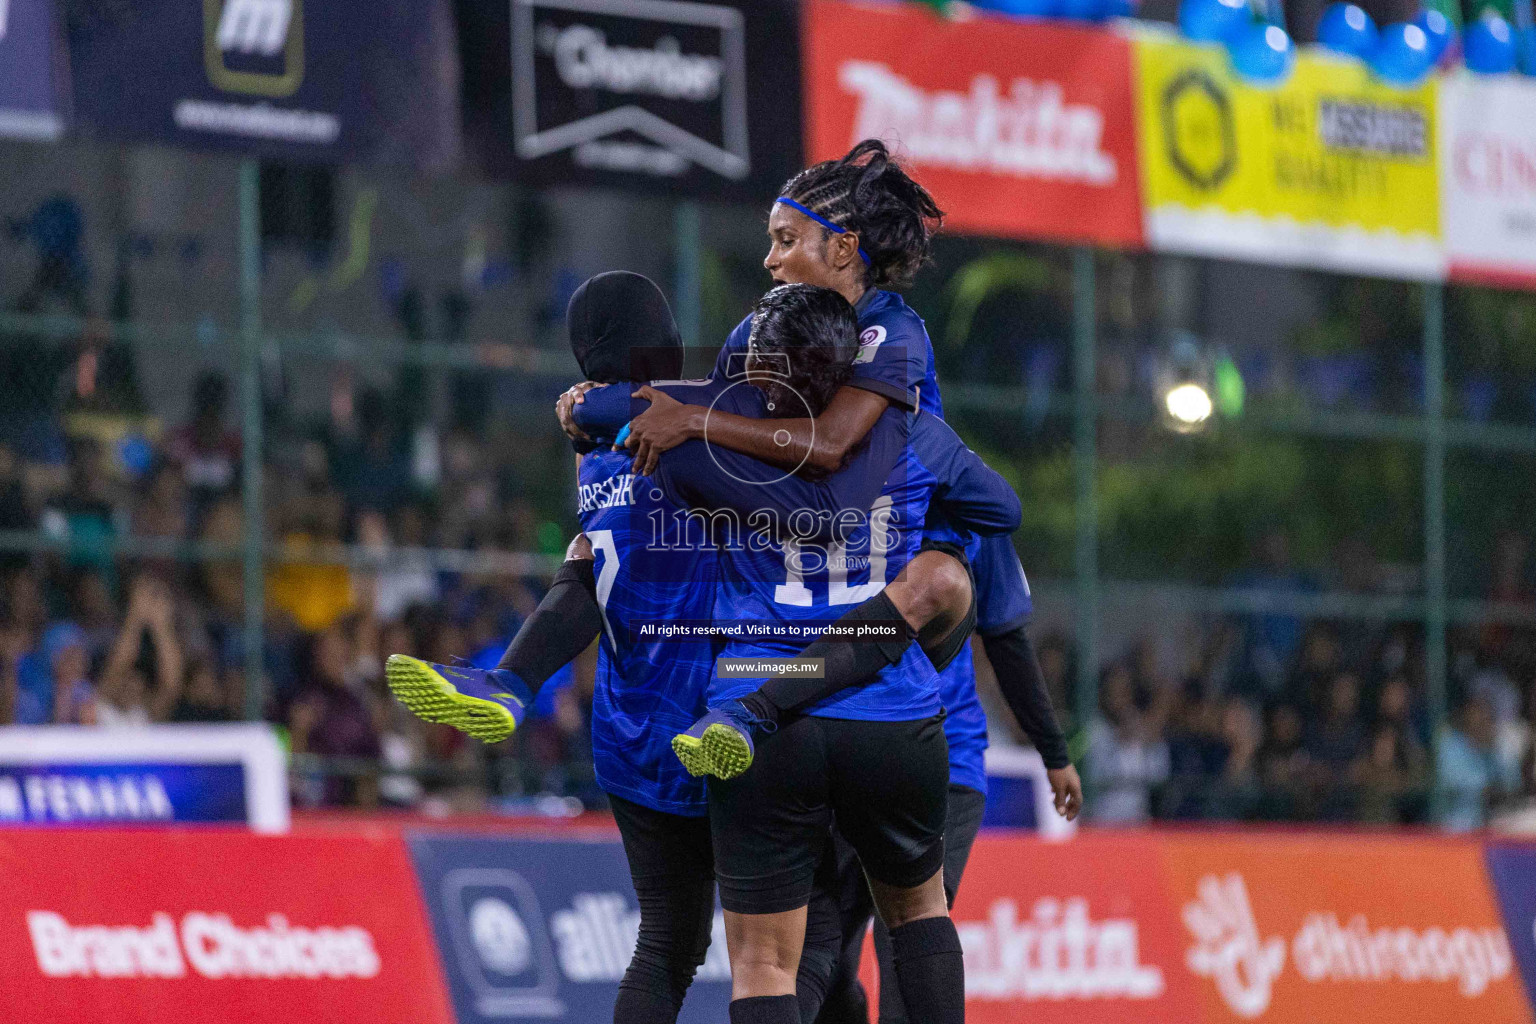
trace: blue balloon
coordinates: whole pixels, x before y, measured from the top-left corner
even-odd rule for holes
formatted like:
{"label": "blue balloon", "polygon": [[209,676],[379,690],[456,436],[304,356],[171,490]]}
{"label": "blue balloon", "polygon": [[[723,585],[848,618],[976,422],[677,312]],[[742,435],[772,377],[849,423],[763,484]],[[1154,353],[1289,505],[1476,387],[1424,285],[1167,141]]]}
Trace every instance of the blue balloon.
{"label": "blue balloon", "polygon": [[983,0],[975,5],[976,6],[1012,15],[1036,17],[1054,17],[1060,12],[1060,0]]}
{"label": "blue balloon", "polygon": [[1326,10],[1318,26],[1317,37],[1319,43],[1328,49],[1367,59],[1377,46],[1379,34],[1378,28],[1369,14],[1356,4],[1343,2],[1331,4]]}
{"label": "blue balloon", "polygon": [[1107,0],[1105,18],[1132,18],[1136,16],[1137,10],[1137,0]]}
{"label": "blue balloon", "polygon": [[1288,34],[1278,26],[1256,22],[1229,39],[1227,44],[1230,61],[1235,71],[1246,79],[1261,83],[1272,83],[1284,78],[1289,72],[1295,60],[1295,48]]}
{"label": "blue balloon", "polygon": [[1058,15],[1063,18],[1076,20],[1099,21],[1109,16],[1109,6],[1107,0],[1060,0],[1059,4]]}
{"label": "blue balloon", "polygon": [[1520,69],[1526,76],[1536,76],[1536,26],[1521,29],[1518,34]]}
{"label": "blue balloon", "polygon": [[1253,23],[1253,15],[1246,0],[1182,0],[1179,10],[1179,27],[1184,36],[1195,41],[1224,41],[1240,32]]}
{"label": "blue balloon", "polygon": [[1518,61],[1513,30],[1506,20],[1493,13],[1488,13],[1467,28],[1463,44],[1464,61],[1469,70],[1485,74],[1498,74],[1514,70]]}
{"label": "blue balloon", "polygon": [[1410,22],[1421,29],[1426,35],[1429,46],[1429,57],[1431,65],[1438,62],[1457,35],[1457,29],[1443,13],[1437,10],[1425,8]]}
{"label": "blue balloon", "polygon": [[1429,49],[1430,45],[1427,34],[1418,25],[1404,22],[1391,24],[1382,29],[1376,51],[1371,55],[1370,63],[1377,76],[1389,83],[1400,86],[1416,85],[1427,75],[1433,64]]}

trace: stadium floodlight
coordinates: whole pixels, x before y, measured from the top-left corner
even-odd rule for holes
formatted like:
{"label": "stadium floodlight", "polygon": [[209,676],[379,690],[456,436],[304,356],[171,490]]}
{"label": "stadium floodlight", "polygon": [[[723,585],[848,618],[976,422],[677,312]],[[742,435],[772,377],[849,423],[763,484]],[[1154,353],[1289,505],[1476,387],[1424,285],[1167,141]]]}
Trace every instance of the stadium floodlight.
{"label": "stadium floodlight", "polygon": [[1189,430],[1199,429],[1209,418],[1213,411],[1213,402],[1207,390],[1198,383],[1187,382],[1168,389],[1164,397],[1164,406],[1176,429]]}

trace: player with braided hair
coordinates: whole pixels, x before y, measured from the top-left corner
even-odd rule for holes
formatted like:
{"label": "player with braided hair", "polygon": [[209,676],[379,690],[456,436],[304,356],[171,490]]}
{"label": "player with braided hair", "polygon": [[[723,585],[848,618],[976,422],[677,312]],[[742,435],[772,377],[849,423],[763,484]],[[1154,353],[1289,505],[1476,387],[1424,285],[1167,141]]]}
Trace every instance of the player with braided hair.
{"label": "player with braided hair", "polygon": [[907,287],[929,257],[930,237],[942,222],[943,212],[931,196],[892,159],[883,141],[872,139],[861,142],[840,159],[820,162],[794,175],[784,187],[779,201],[818,222],[829,221],[832,227],[823,226],[824,244],[840,230],[856,237],[865,265],[865,286],[886,289]]}

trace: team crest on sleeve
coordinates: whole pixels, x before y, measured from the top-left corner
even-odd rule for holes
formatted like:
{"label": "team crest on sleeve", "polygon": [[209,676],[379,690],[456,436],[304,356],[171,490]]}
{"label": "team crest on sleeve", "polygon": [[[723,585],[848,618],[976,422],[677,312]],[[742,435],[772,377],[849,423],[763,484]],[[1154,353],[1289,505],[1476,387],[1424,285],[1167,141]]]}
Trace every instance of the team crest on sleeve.
{"label": "team crest on sleeve", "polygon": [[873,361],[881,344],[886,340],[887,332],[883,326],[873,325],[862,331],[859,338],[859,351],[853,362],[857,365]]}

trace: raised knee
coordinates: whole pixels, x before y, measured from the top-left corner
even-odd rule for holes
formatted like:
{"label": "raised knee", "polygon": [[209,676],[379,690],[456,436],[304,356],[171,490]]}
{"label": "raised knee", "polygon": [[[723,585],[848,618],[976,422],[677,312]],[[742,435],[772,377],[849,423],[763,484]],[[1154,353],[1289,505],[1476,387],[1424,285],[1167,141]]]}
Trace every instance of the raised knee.
{"label": "raised knee", "polygon": [[965,616],[972,597],[972,584],[966,568],[958,559],[942,551],[930,550],[919,553],[909,566],[907,576],[910,594],[909,608],[903,610],[914,628],[921,629],[938,620],[957,621]]}

